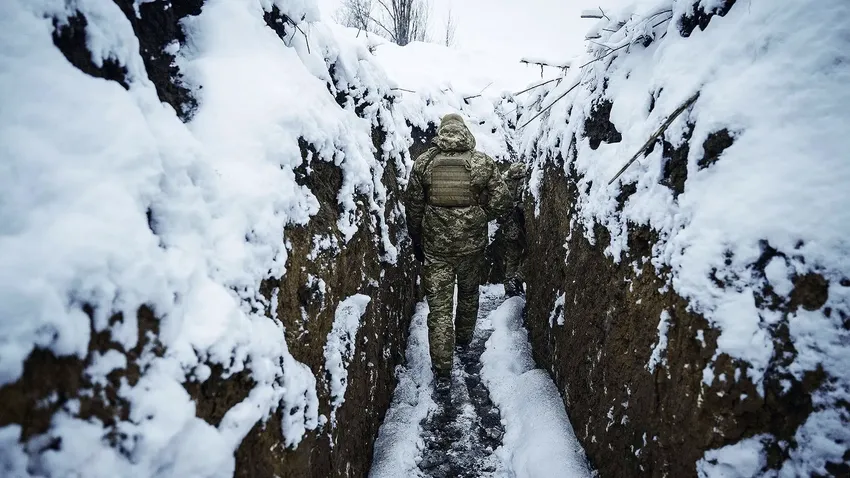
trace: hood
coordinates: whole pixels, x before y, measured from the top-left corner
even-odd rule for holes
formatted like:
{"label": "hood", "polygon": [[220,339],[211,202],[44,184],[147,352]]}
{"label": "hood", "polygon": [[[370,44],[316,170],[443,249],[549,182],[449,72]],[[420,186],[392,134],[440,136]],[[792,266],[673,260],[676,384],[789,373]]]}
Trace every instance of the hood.
{"label": "hood", "polygon": [[461,117],[455,114],[450,114],[443,118],[438,133],[433,142],[441,151],[450,152],[463,152],[473,150],[476,144],[475,138],[466,126]]}

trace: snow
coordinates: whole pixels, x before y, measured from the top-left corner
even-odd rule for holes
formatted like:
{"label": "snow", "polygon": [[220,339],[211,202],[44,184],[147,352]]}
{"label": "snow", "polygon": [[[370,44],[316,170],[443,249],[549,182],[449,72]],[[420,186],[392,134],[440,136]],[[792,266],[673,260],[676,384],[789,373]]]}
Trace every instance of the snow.
{"label": "snow", "polygon": [[[364,227],[385,252],[382,260],[395,263],[398,252],[387,223],[387,192],[381,181],[387,160],[395,159],[406,176],[410,132],[401,113],[382,100],[390,94],[388,78],[366,47],[341,36],[330,26],[318,22],[318,10],[312,0],[206,1],[200,16],[183,19],[188,42],[168,45],[200,105],[191,123],[183,124],[170,106],[161,103],[144,67],[133,28],[116,4],[106,1],[11,0],[0,3],[0,145],[0,345],[0,386],[20,379],[25,359],[36,346],[59,356],[87,357],[91,332],[108,332],[117,349],[93,356],[86,376],[100,384],[110,372],[127,366],[126,352],[144,342],[138,362],[142,375],[137,384],[122,383],[117,396],[129,404],[130,416],[114,425],[79,418],[79,406],[70,401],[54,415],[48,432],[19,444],[16,424],[0,428],[3,468],[19,476],[181,476],[230,477],[235,469],[233,454],[246,434],[281,409],[283,442],[293,448],[319,424],[316,376],[289,353],[275,298],[271,303],[257,291],[262,280],[282,277],[288,253],[282,233],[288,224],[306,224],[319,208],[313,193],[296,183],[293,169],[302,163],[299,138],[311,143],[323,160],[333,161],[343,172],[338,228],[344,242]],[[53,17],[62,25],[76,9],[87,17],[87,43],[96,66],[108,58],[126,67],[129,90],[114,82],[88,76],[72,66],[52,43]],[[245,399],[228,410],[217,428],[199,418],[183,382],[210,380],[214,363],[224,367],[223,379],[243,371],[256,383]],[[310,33],[310,48],[299,34],[286,45],[264,22],[263,13],[274,5],[303,24]],[[157,337],[141,336],[136,311],[145,304],[159,320]],[[387,138],[376,153],[371,128],[383,128]],[[333,99],[338,90],[351,96],[343,108]],[[113,448],[104,437],[114,432],[123,437]],[[353,109],[364,99],[372,103],[358,116]],[[62,449],[47,447],[55,439],[62,439]],[[91,321],[82,307],[94,310]]]}
{"label": "snow", "polygon": [[25,452],[17,445],[20,439],[22,427],[16,423],[5,427],[0,428],[0,472],[3,472],[3,476],[17,477],[20,476],[27,476],[27,470],[28,458]]}
{"label": "snow", "polygon": [[[722,353],[749,364],[745,375],[763,395],[765,371],[774,367],[774,325],[786,320],[797,356],[785,369],[800,380],[805,372],[822,367],[832,381],[812,394],[817,410],[798,431],[810,439],[798,441],[785,465],[806,476],[822,469],[827,459],[836,460],[836,448],[846,449],[850,418],[833,410],[850,397],[850,356],[845,349],[850,336],[839,317],[850,313],[850,293],[839,282],[850,275],[850,163],[845,160],[850,144],[850,100],[849,23],[835,20],[850,16],[850,5],[841,0],[811,3],[755,1],[735,4],[725,17],[712,17],[710,27],[683,38],[677,31],[680,17],[693,11],[693,1],[647,0],[618,11],[613,9],[594,28],[602,38],[588,44],[588,51],[555,87],[548,89],[545,101],[530,97],[524,104],[520,124],[531,119],[541,108],[567,92],[549,111],[522,130],[520,153],[534,161],[529,191],[538,201],[544,160],[565,157],[564,169],[579,178],[576,217],[579,231],[593,243],[593,225],[600,224],[610,232],[610,243],[601,245],[615,263],[628,251],[628,225],[650,226],[660,236],[651,260],[672,291],[681,296],[719,332],[714,360]],[[701,93],[695,104],[674,121],[663,137],[673,145],[683,144],[687,125],[693,123],[684,193],[677,196],[660,181],[665,170],[661,147],[634,163],[612,186],[606,184],[674,110],[697,92]],[[795,285],[790,278],[816,273],[828,281],[829,300],[818,311],[796,310],[787,315],[758,307],[754,296],[769,285],[786,299]],[[591,149],[584,135],[584,124],[596,99],[613,101],[610,118],[623,140]],[[708,168],[699,168],[706,139],[725,128],[735,140]],[[782,254],[766,264],[763,274],[754,267],[768,246]],[[637,188],[619,211],[617,199],[625,183]],[[712,362],[702,371],[708,387],[715,379]],[[715,0],[698,2],[708,11],[721,4]],[[832,417],[832,426],[814,426],[827,421]],[[654,40],[644,48],[643,39]]]}
{"label": "snow", "polygon": [[526,56],[528,57],[523,57],[520,61],[524,63],[529,63],[533,64],[542,65],[555,68],[568,68],[572,65],[572,60],[568,59],[567,60],[542,57]]}
{"label": "snow", "polygon": [[114,370],[126,368],[127,364],[127,357],[117,350],[111,349],[104,353],[94,352],[92,359],[92,364],[87,368],[85,373],[93,383],[105,385],[106,381],[106,376]]}
{"label": "snow", "polygon": [[650,373],[654,373],[656,366],[660,364],[666,366],[667,362],[666,356],[667,342],[668,344],[667,335],[670,325],[670,313],[665,309],[661,314],[657,329],[658,331],[658,339],[652,350],[649,360],[646,366]]}
{"label": "snow", "polygon": [[436,406],[431,396],[431,384],[433,377],[428,346],[427,324],[428,306],[424,300],[417,305],[410,325],[405,365],[397,373],[398,382],[393,395],[392,403],[386,414],[375,444],[372,466],[369,474],[369,478],[394,478],[400,476],[412,476],[417,467],[416,459],[423,444],[420,436],[422,428],[421,423]]}
{"label": "snow", "polygon": [[[381,182],[388,160],[395,159],[401,184],[410,169],[410,124],[423,129],[449,111],[460,110],[479,140],[479,148],[500,160],[510,159],[517,104],[509,95],[536,80],[537,69],[505,64],[499,57],[415,43],[403,48],[320,21],[314,0],[207,1],[200,16],[184,20],[188,43],[168,45],[200,105],[191,123],[182,124],[171,107],[162,104],[146,74],[132,26],[114,3],[106,1],[10,0],[0,3],[0,145],[0,387],[20,379],[25,358],[36,348],[85,360],[92,332],[106,332],[121,349],[91,354],[86,376],[94,385],[128,365],[126,352],[144,342],[139,383],[122,385],[117,395],[130,404],[130,417],[114,426],[79,418],[79,402],[67,401],[45,434],[19,444],[20,426],[0,426],[0,470],[13,476],[232,476],[234,451],[251,428],[281,410],[283,441],[292,448],[320,423],[316,376],[289,353],[276,305],[258,292],[260,282],[286,274],[285,225],[307,223],[318,210],[317,197],[296,182],[293,169],[302,164],[299,138],[319,152],[306,161],[331,161],[343,171],[343,186],[338,196],[340,236],[314,237],[311,257],[338,251],[364,227],[392,264],[399,254],[387,221],[403,211],[386,211],[387,191]],[[747,377],[759,386],[774,354],[771,327],[786,317],[757,307],[753,294],[768,285],[783,298],[792,293],[795,275],[819,274],[828,281],[829,298],[821,309],[792,311],[786,322],[797,355],[786,371],[798,378],[820,366],[832,379],[812,395],[815,411],[799,429],[782,476],[821,473],[827,460],[840,461],[850,439],[849,417],[836,406],[850,399],[848,333],[840,321],[850,305],[850,289],[839,284],[850,275],[850,163],[844,160],[850,145],[848,31],[846,2],[750,2],[684,39],[675,30],[680,16],[692,10],[692,1],[642,0],[628,9],[610,11],[590,29],[601,36],[559,81],[534,89],[523,99],[521,124],[574,85],[580,85],[523,131],[521,154],[535,159],[530,192],[538,197],[544,157],[579,153],[571,166],[581,176],[575,229],[592,240],[593,224],[600,223],[612,234],[606,252],[617,262],[628,249],[627,224],[649,225],[662,238],[651,259],[659,271],[669,270],[669,286],[720,331],[717,352],[748,362]],[[532,362],[520,316],[521,299],[511,299],[490,316],[496,329],[483,359],[493,398],[505,415],[507,434],[500,455],[523,476],[557,476],[566,471],[589,474],[555,386]],[[386,463],[407,467],[412,461],[414,429],[431,405],[424,397],[424,315],[420,305],[399,390],[410,414],[384,425],[400,442]],[[694,122],[685,192],[677,197],[658,182],[664,170],[660,148],[631,166],[613,186],[607,181],[676,107],[698,90],[701,98],[664,133],[666,141],[683,145],[687,122]],[[62,25],[76,9],[88,18],[87,41],[95,66],[109,59],[126,67],[128,88],[77,71],[52,44],[53,17]],[[212,365],[224,366],[224,378],[245,371],[257,385],[213,427],[199,418],[183,383],[212,379]],[[341,310],[325,348],[333,409],[342,404],[359,321],[369,297],[353,296]],[[747,473],[763,465],[763,448],[775,438],[761,435],[707,453],[698,466],[704,475]],[[581,134],[594,98],[613,99],[611,119],[624,139],[592,150]],[[284,43],[262,20],[273,5],[302,24],[310,40],[295,32]],[[710,168],[699,169],[703,141],[725,127],[736,140]],[[136,312],[144,304],[158,316],[160,357],[139,330]],[[667,322],[662,315],[648,369],[663,362]],[[760,273],[752,267],[764,251],[763,240],[779,252]],[[618,212],[619,185],[632,183],[637,189]],[[376,150],[370,133],[378,126],[388,137]],[[126,437],[113,448],[102,438],[114,430]],[[702,372],[708,386],[716,380],[711,363]],[[57,451],[46,446],[55,438],[68,445]],[[639,44],[643,36],[655,39],[648,48]]]}
{"label": "snow", "polygon": [[727,446],[719,450],[707,452],[704,458],[697,462],[697,470],[699,478],[744,478],[757,476],[767,464],[763,451],[766,435],[758,435],[742,440],[735,444]]}
{"label": "snow", "polygon": [[600,19],[604,17],[604,11],[600,8],[595,8],[593,9],[586,9],[582,10],[580,16],[583,18]]}
{"label": "snow", "polygon": [[790,277],[793,270],[788,269],[786,259],[779,257],[774,257],[765,268],[765,277],[775,293],[781,296],[788,296],[794,287]]}
{"label": "snow", "polygon": [[430,123],[438,125],[441,117],[449,112],[459,112],[476,138],[477,149],[497,159],[512,159],[509,146],[513,134],[509,126],[516,121],[516,105],[510,97],[510,93],[519,91],[537,78],[519,64],[508,64],[496,54],[470,53],[459,50],[449,50],[439,45],[417,42],[401,47],[385,41],[377,40],[372,36],[374,54],[379,62],[383,65],[399,99],[398,108],[408,123],[425,131]]}
{"label": "snow", "polygon": [[500,410],[505,428],[504,444],[496,452],[502,462],[508,464],[517,478],[551,476],[587,477],[592,476],[582,449],[567,416],[564,404],[558,391],[547,372],[535,366],[527,336],[527,332],[522,325],[522,314],[525,303],[519,296],[508,299],[488,316],[494,330],[486,345],[486,349],[482,356],[482,379],[490,391],[491,398]]}
{"label": "snow", "polygon": [[565,325],[565,303],[566,297],[564,293],[561,293],[556,299],[551,310],[549,318],[549,325],[551,329],[555,323],[560,326]]}
{"label": "snow", "polygon": [[332,410],[331,415],[331,422],[335,425],[335,412],[344,402],[344,397],[348,382],[348,373],[347,368],[355,354],[357,333],[361,325],[361,318],[364,314],[371,298],[362,294],[356,294],[340,302],[336,310],[332,329],[328,334],[324,349],[325,367],[328,376]]}

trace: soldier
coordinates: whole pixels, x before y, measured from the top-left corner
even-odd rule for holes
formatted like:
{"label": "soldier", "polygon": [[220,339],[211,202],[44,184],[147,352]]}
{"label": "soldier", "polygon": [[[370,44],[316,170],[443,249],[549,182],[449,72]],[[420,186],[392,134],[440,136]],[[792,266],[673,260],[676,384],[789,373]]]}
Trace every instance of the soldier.
{"label": "soldier", "polygon": [[526,172],[525,163],[515,162],[510,165],[503,175],[504,180],[513,200],[513,207],[511,212],[500,221],[500,225],[505,241],[504,266],[505,276],[504,281],[505,293],[507,297],[517,296],[524,293],[521,265],[523,261],[526,244],[525,222],[522,204],[522,192],[525,184]]}
{"label": "soldier", "polygon": [[[488,241],[487,223],[510,212],[510,195],[492,158],[474,149],[476,141],[459,114],[449,114],[443,117],[432,147],[415,160],[408,186],[406,206],[408,214],[408,226],[417,259],[423,263],[423,280],[430,311],[428,318],[430,352],[435,373],[445,384],[450,376],[455,345],[462,347],[471,342],[477,317],[480,284],[482,280],[485,256],[484,251]],[[453,295],[457,280],[457,316],[453,326]]]}

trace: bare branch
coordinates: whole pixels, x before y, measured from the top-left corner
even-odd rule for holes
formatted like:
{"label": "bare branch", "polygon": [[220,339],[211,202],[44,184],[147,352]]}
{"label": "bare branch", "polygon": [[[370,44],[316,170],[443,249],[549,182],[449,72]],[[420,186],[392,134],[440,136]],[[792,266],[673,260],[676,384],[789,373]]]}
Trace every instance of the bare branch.
{"label": "bare branch", "polygon": [[391,31],[385,26],[380,22],[378,20],[372,19],[372,20],[376,26],[377,26],[386,32],[390,37],[390,38],[393,42],[398,43],[397,39],[392,31]]}
{"label": "bare branch", "polygon": [[447,23],[446,21],[445,34],[444,45],[448,47],[454,46],[456,42],[456,38],[457,22],[455,18],[451,9],[449,9]]}
{"label": "bare branch", "polygon": [[555,81],[559,81],[563,78],[557,77],[559,78],[554,78],[532,86],[525,89],[519,92],[513,94],[513,96],[516,96],[524,93],[531,90]]}
{"label": "bare branch", "polygon": [[667,118],[667,119],[635,154],[620,170],[609,182],[608,185],[611,184],[636,161],[640,154],[642,153],[654,143],[658,138],[673,122],[680,114],[693,104],[695,103],[699,96],[699,92],[697,92],[684,103]]}
{"label": "bare branch", "polygon": [[395,16],[394,14],[386,4],[383,0],[377,0],[378,4],[382,6],[386,11],[390,18],[394,18]]}
{"label": "bare branch", "polygon": [[520,125],[519,129],[523,128],[529,124],[551,108],[552,106],[563,98],[580,84],[580,80],[571,87],[561,95],[553,101],[546,107],[539,112],[533,117],[521,126]]}

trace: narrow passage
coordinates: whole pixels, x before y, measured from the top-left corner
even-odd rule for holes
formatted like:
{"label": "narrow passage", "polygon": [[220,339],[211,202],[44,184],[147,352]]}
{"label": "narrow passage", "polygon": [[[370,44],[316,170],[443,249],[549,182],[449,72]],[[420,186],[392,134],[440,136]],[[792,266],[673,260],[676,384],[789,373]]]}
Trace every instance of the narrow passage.
{"label": "narrow passage", "polygon": [[405,368],[401,370],[392,405],[381,428],[376,445],[370,478],[426,477],[437,478],[462,477],[503,478],[547,476],[583,477],[591,475],[586,459],[568,420],[556,388],[547,374],[534,365],[522,320],[524,302],[519,297],[505,301],[502,286],[485,286],[482,291],[475,334],[471,346],[455,354],[450,395],[435,394],[428,352],[427,329],[427,305],[424,301],[418,306],[411,325]]}

